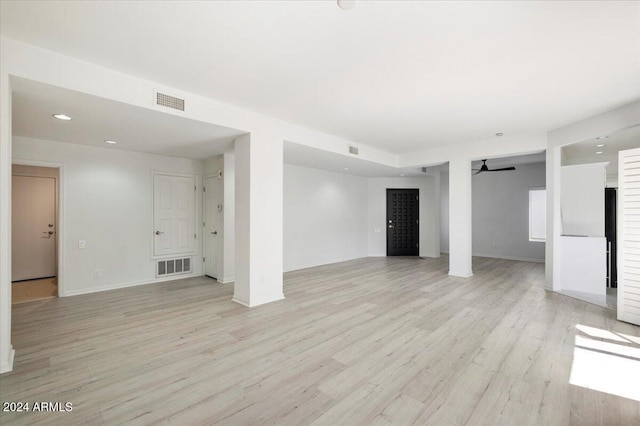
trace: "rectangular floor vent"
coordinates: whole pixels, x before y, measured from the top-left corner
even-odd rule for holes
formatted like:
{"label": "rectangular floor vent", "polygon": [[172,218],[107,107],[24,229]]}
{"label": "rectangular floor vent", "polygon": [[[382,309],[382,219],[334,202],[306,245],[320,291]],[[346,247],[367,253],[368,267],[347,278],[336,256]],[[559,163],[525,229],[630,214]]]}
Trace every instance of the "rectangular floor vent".
{"label": "rectangular floor vent", "polygon": [[191,273],[191,257],[185,257],[187,258],[169,259],[157,260],[156,277],[161,277],[174,275],[185,274]]}
{"label": "rectangular floor vent", "polygon": [[156,104],[162,106],[182,111],[186,110],[185,109],[185,103],[184,99],[181,99],[164,93],[156,92]]}

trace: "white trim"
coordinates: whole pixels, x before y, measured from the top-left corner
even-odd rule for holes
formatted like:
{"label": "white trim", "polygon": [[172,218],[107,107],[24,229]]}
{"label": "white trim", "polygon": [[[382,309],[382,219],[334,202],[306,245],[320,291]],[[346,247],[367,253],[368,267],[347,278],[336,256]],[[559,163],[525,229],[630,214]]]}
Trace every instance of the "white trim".
{"label": "white trim", "polygon": [[545,259],[535,258],[522,257],[503,255],[490,254],[478,253],[473,253],[472,256],[475,257],[480,257],[500,259],[519,261],[533,262],[538,263],[545,263]]}
{"label": "white trim", "polygon": [[[376,256],[358,256],[352,257],[342,259],[334,260],[329,261],[315,262],[299,265],[292,266],[285,269],[283,269],[283,273],[289,272],[315,267],[327,265],[344,262],[359,259],[363,259],[369,257],[378,257]],[[385,255],[379,257],[385,257]]]}
{"label": "white trim", "polygon": [[[475,257],[482,257],[500,259],[519,261],[533,262],[538,263],[545,263],[545,259],[533,258],[520,257],[500,255],[490,254],[483,254],[473,253],[472,256]],[[441,254],[449,254],[449,252],[445,251],[441,251]]]}
{"label": "white trim", "polygon": [[231,276],[233,277],[225,277],[218,279],[217,277],[216,279],[219,283],[226,284],[230,283],[235,281],[235,277]]}
{"label": "white trim", "polygon": [[450,270],[448,273],[448,275],[457,277],[468,278],[473,276],[474,275],[472,271],[470,271],[462,273],[455,272]]}
{"label": "white trim", "polygon": [[49,162],[41,161],[36,161],[17,158],[12,158],[12,164],[28,166],[54,168],[58,169],[57,186],[57,224],[57,269],[56,273],[58,297],[64,297],[67,295],[65,289],[65,278],[66,274],[65,261],[65,246],[64,242],[65,230],[65,207],[66,203],[65,190],[65,167],[64,163]]}
{"label": "white trim", "polygon": [[232,301],[234,302],[250,308],[285,299],[283,292],[273,298],[267,298],[255,300],[254,299],[253,303],[249,302],[242,298],[236,295],[233,296]]}
{"label": "white trim", "polygon": [[66,292],[65,296],[75,296],[85,294],[96,293],[106,291],[152,284],[171,281],[176,281],[188,278],[198,277],[203,275],[191,273],[189,274],[185,274],[163,278],[158,278],[150,280],[135,281],[129,282],[112,284],[108,285],[72,290]]}
{"label": "white trim", "polygon": [[246,301],[242,298],[236,295],[234,295],[232,299],[232,301],[241,305],[248,307],[250,307],[250,305],[248,301]]}
{"label": "white trim", "polygon": [[0,365],[0,374],[12,371],[15,357],[15,350],[12,345],[10,345],[9,354],[8,353],[9,358],[5,361],[3,361]]}

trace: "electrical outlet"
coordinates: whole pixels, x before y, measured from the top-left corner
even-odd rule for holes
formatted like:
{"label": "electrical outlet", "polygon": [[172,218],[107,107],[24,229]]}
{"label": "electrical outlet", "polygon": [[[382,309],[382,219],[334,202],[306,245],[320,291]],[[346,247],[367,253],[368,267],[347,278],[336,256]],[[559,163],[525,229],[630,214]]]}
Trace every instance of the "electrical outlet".
{"label": "electrical outlet", "polygon": [[78,244],[79,249],[86,249],[86,241],[84,240],[80,240],[79,239]]}
{"label": "electrical outlet", "polygon": [[101,269],[95,269],[94,272],[94,278],[99,278],[102,276],[102,272]]}

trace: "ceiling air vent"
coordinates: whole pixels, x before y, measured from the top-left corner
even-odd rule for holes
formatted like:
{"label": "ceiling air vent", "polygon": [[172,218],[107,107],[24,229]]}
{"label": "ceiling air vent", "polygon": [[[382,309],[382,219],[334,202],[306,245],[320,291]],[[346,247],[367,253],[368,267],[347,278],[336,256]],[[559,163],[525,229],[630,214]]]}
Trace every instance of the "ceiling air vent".
{"label": "ceiling air vent", "polygon": [[426,167],[422,167],[421,170],[423,173],[428,173],[428,168]]}
{"label": "ceiling air vent", "polygon": [[182,99],[162,93],[156,91],[156,104],[162,106],[182,111],[186,110],[185,109],[185,103],[184,99]]}
{"label": "ceiling air vent", "polygon": [[356,155],[358,155],[358,148],[353,146],[349,146],[349,153]]}

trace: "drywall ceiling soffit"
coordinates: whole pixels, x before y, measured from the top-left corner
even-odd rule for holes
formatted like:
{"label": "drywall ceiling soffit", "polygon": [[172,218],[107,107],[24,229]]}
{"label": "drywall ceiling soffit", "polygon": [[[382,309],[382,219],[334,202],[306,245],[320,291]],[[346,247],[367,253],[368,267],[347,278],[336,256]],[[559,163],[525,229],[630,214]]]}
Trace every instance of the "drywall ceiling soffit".
{"label": "drywall ceiling soffit", "polygon": [[[624,150],[638,148],[640,147],[640,123],[607,135],[603,135],[562,147],[562,165],[572,165],[608,162],[607,171],[608,176],[618,176],[618,152]],[[598,152],[602,154],[595,154]]]}
{"label": "drywall ceiling soffit", "polygon": [[361,159],[354,155],[345,155],[327,151],[291,142],[285,141],[284,146],[284,162],[288,164],[353,175],[365,177],[423,177],[429,175],[418,168],[398,168],[384,165]]}
{"label": "drywall ceiling soffit", "polygon": [[[629,54],[640,50],[640,2],[382,2],[362,0],[355,9],[344,11],[333,2],[64,2],[1,2],[0,29],[3,35],[165,85],[225,102],[397,154],[422,151],[444,145],[483,140],[500,131],[506,135],[543,133],[631,102],[640,97],[640,55]],[[180,31],[167,31],[167,25],[189,23]]]}
{"label": "drywall ceiling soffit", "polygon": [[[195,159],[201,159],[233,150],[233,138],[245,132],[135,106],[29,80],[14,78],[12,82],[12,131],[14,135],[23,137],[141,152]],[[56,113],[63,113],[72,117],[72,121],[60,121],[51,116]],[[116,140],[118,145],[106,145],[104,140]]]}
{"label": "drywall ceiling soffit", "polygon": [[[546,152],[543,151],[538,153],[523,155],[487,159],[487,164],[491,169],[509,167],[526,164],[541,163],[546,163]],[[479,168],[482,164],[482,160],[472,161],[472,168]]]}

